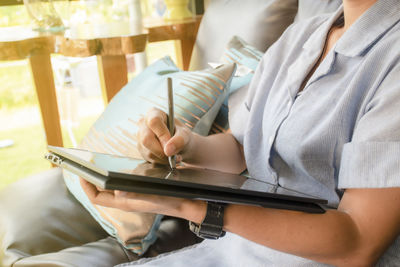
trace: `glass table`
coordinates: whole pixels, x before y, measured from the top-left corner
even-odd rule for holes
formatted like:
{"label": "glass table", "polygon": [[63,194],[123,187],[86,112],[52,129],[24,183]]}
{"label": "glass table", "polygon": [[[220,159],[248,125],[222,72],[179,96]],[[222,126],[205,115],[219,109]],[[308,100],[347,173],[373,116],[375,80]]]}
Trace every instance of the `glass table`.
{"label": "glass table", "polygon": [[100,75],[103,86],[103,95],[108,102],[128,81],[125,55],[144,51],[147,43],[147,33],[122,36],[117,37],[88,39],[72,39],[62,35],[47,34],[39,33],[23,27],[8,27],[6,28],[0,28],[0,60],[6,61],[28,59],[39,103],[42,118],[46,135],[47,144],[57,146],[63,146],[59,115],[52,67],[50,57],[51,54],[59,54],[72,57],[80,57],[97,56],[98,58]]}
{"label": "glass table", "polygon": [[126,55],[145,51],[146,42],[157,42],[171,40],[176,40],[176,49],[178,65],[186,71],[189,67],[191,54],[196,38],[198,28],[201,20],[201,15],[188,19],[167,22],[161,19],[157,20],[144,20],[144,32],[140,34],[118,36],[86,39],[77,39],[69,38],[67,34],[47,34],[39,33],[23,27],[14,27],[0,28],[0,60],[6,61],[28,59],[38,99],[48,145],[63,146],[62,136],[51,61],[50,54],[59,54],[71,57],[80,57],[97,56],[100,78],[102,84],[103,96],[106,102],[110,101],[115,94],[128,82]]}

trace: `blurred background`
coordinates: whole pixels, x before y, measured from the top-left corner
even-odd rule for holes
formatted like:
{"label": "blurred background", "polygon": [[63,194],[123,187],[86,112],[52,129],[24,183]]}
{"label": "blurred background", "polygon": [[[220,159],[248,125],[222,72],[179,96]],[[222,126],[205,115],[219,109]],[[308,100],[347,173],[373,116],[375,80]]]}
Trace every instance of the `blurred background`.
{"label": "blurred background", "polygon": [[[46,151],[46,139],[28,60],[14,60],[12,61],[0,61],[0,189],[10,183],[26,176],[51,168],[51,166],[43,157]],[[102,95],[96,57],[74,58],[57,55],[51,56],[62,130],[64,147],[73,147],[77,145],[93,123],[102,112],[105,106]],[[138,30],[129,25],[141,25],[143,20],[164,19],[167,14],[166,3],[172,1],[154,0],[83,0],[79,1],[53,1],[52,4],[56,13],[62,24],[56,21],[54,25],[65,27],[73,38],[89,38],[104,34],[108,36],[130,34]],[[26,0],[22,2],[10,0],[1,0],[0,5],[0,28],[27,27],[40,30],[40,21],[31,15],[35,12],[35,0]],[[131,55],[127,55],[128,80],[132,79],[149,64],[168,54],[176,61],[174,40],[154,43],[148,43],[145,53]],[[201,14],[203,10],[203,1],[189,1],[188,10],[193,14]],[[132,5],[141,10],[132,10]],[[137,20],[134,24],[131,20]]]}

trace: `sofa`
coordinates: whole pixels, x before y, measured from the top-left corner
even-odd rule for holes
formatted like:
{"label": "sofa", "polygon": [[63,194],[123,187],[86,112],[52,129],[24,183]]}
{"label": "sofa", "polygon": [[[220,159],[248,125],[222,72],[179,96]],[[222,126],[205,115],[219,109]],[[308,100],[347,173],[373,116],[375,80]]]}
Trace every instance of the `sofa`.
{"label": "sofa", "polygon": [[[140,256],[125,248],[114,238],[108,235],[77,200],[73,197],[64,184],[62,171],[57,167],[21,180],[9,186],[0,192],[0,254],[1,266],[12,266],[16,267],[29,266],[111,266],[145,257],[153,257],[163,253],[201,242],[199,238],[189,231],[187,222],[176,218],[164,217],[156,234],[158,239],[144,254]],[[208,62],[217,62],[226,44],[233,35],[238,35],[261,51],[265,51],[294,20],[301,20],[316,14],[334,11],[340,4],[340,0],[254,0],[250,1],[230,0],[210,0],[199,28],[196,42],[191,59],[190,69],[199,69],[207,67]],[[251,14],[244,19],[242,14]]]}

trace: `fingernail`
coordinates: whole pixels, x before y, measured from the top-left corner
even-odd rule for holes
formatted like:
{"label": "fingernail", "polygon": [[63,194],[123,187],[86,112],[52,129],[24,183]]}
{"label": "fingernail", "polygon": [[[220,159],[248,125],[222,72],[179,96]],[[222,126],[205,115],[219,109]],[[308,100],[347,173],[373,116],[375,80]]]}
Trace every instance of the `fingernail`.
{"label": "fingernail", "polygon": [[167,148],[167,151],[166,151],[168,155],[173,155],[175,153],[176,149],[175,145],[174,144],[170,144]]}

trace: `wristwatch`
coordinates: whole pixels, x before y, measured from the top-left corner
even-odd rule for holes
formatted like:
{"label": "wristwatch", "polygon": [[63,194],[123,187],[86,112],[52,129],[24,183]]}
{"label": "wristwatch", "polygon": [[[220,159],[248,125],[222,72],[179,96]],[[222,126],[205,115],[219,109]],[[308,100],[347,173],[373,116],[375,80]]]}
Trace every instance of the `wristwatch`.
{"label": "wristwatch", "polygon": [[189,229],[198,236],[205,239],[217,239],[225,235],[225,231],[223,231],[224,208],[227,204],[212,202],[207,202],[207,210],[206,215],[204,219],[200,225],[197,224],[190,221],[189,224]]}

